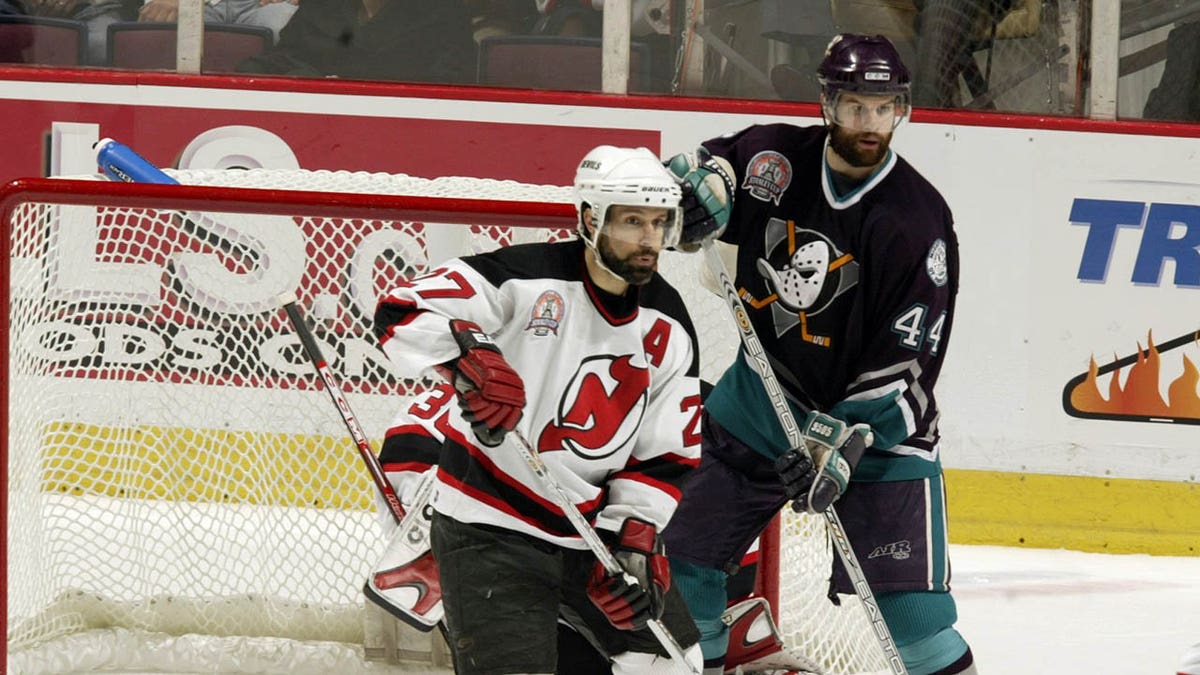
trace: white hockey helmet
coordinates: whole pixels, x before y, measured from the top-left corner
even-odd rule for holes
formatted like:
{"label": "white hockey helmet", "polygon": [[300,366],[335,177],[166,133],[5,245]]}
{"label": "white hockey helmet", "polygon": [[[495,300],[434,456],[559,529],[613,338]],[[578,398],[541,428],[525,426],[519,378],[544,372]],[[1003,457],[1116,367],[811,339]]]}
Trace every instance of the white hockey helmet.
{"label": "white hockey helmet", "polygon": [[[681,189],[675,177],[663,165],[660,159],[647,148],[620,148],[603,144],[591,150],[579,163],[574,182],[574,199],[578,216],[577,230],[585,243],[594,248],[603,229],[609,207],[616,205],[642,206],[668,209],[669,217],[664,232],[663,248],[670,248],[678,242],[681,224]],[[583,221],[584,207],[590,207],[592,218],[592,233],[590,237]]]}

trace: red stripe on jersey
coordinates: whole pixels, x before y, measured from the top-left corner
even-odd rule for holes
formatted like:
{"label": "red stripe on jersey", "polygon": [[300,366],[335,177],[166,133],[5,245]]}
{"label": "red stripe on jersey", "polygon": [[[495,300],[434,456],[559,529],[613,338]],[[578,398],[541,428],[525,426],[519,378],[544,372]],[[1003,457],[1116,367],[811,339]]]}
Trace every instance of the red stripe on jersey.
{"label": "red stripe on jersey", "polygon": [[402,435],[413,435],[433,438],[432,433],[426,428],[419,424],[404,424],[389,428],[385,433],[385,438]]}
{"label": "red stripe on jersey", "polygon": [[[691,457],[683,456],[676,453],[666,453],[647,461],[661,461],[679,464],[691,468],[695,468],[699,466],[700,460],[700,456]],[[643,462],[639,462],[633,459],[630,464],[631,467]]]}
{"label": "red stripe on jersey", "polygon": [[[455,299],[468,299],[474,296],[477,292],[459,271],[447,271],[440,269],[441,278],[450,282],[453,286],[440,288],[429,288],[423,283],[415,293],[423,298],[428,299],[450,298]],[[424,277],[421,281],[427,281],[437,278],[437,273]]]}
{"label": "red stripe on jersey", "polygon": [[635,304],[634,310],[627,317],[616,317],[608,311],[600,297],[598,295],[590,276],[590,273],[585,269],[583,275],[583,280],[585,289],[589,296],[595,309],[611,324],[617,326],[629,323],[635,319],[638,315],[638,308]]}
{"label": "red stripe on jersey", "polygon": [[620,479],[641,483],[654,488],[668,495],[677,503],[681,498],[681,489],[675,486],[652,478],[642,473],[634,471],[624,471],[613,474],[610,478],[610,481]]}
{"label": "red stripe on jersey", "polygon": [[447,439],[466,449],[470,456],[486,471],[495,479],[501,482],[542,508],[559,517],[565,517],[564,513],[557,505],[534,492],[526,485],[500,469],[481,449],[448,423],[448,417],[441,417],[434,423]]}
{"label": "red stripe on jersey", "polygon": [[397,462],[382,463],[381,466],[385,473],[391,473],[412,472],[423,473],[433,466],[429,463],[409,461]]}
{"label": "red stripe on jersey", "polygon": [[380,299],[375,312],[376,317],[382,312],[386,311],[388,315],[388,321],[387,328],[380,340],[381,343],[393,337],[396,328],[407,326],[419,316],[425,314],[428,310],[419,310],[415,302],[396,298],[389,298]]}
{"label": "red stripe on jersey", "polygon": [[556,537],[580,538],[577,532],[558,532],[548,528],[545,524],[527,515],[516,511],[508,502],[480,490],[460,481],[439,466],[437,477],[440,482],[474,500],[488,505],[495,509],[536,529]]}

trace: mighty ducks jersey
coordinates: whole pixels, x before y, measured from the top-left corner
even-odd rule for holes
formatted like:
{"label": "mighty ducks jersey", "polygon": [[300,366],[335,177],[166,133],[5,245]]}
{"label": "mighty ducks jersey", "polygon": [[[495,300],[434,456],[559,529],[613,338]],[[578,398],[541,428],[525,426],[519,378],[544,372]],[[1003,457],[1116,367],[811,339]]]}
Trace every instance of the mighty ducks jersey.
{"label": "mighty ducks jersey", "polygon": [[[726,158],[735,169],[737,185],[730,223],[720,239],[739,247],[734,281],[780,382],[800,419],[808,410],[817,409],[849,423],[868,423],[876,439],[853,476],[858,480],[896,480],[933,475],[940,471],[937,424],[939,413],[933,391],[950,337],[958,278],[958,249],[950,210],[937,190],[904,160],[890,150],[881,166],[863,183],[841,195],[826,160],[827,134],[824,126],[760,125],[703,144],[713,154]],[[743,353],[725,373],[706,402],[707,410],[732,434],[772,458],[789,448],[757,375]]]}
{"label": "mighty ducks jersey", "polygon": [[[461,355],[448,327],[451,317],[475,322],[490,335],[525,384],[527,403],[517,428],[543,458],[551,474],[595,527],[614,531],[630,516],[664,527],[676,508],[684,476],[698,464],[700,403],[696,335],[679,294],[659,276],[619,297],[594,286],[586,270],[582,241],[507,247],[490,253],[452,260],[381,298],[374,325],[385,352],[404,376],[418,376]],[[395,432],[420,435],[423,424],[435,427],[428,439],[442,438],[433,508],[462,522],[488,524],[518,531],[562,546],[583,549],[587,547],[509,439],[493,448],[477,441],[448,390],[422,398],[416,426],[400,418]],[[410,469],[417,470],[433,461],[429,442],[415,444]],[[403,468],[406,459],[392,455],[386,459],[393,468]]]}

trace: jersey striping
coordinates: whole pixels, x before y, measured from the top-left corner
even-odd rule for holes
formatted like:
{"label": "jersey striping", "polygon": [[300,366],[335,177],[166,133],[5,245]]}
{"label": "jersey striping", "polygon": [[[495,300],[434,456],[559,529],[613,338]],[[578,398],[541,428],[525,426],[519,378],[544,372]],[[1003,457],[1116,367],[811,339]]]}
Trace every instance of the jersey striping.
{"label": "jersey striping", "polygon": [[[683,478],[698,462],[700,403],[696,335],[679,294],[657,275],[647,284],[618,297],[594,286],[586,273],[581,241],[507,247],[496,252],[453,260],[385,295],[376,313],[376,331],[388,356],[408,376],[417,376],[460,355],[447,327],[450,317],[475,321],[489,334],[525,383],[527,403],[518,428],[541,455],[553,476],[596,527],[615,531],[626,517],[635,516],[664,527],[676,507]],[[505,527],[564,546],[587,548],[509,440],[493,449],[477,442],[448,388],[442,387],[421,396],[403,411],[389,434],[385,467],[418,471],[430,464],[430,439],[440,440],[438,483],[432,503],[437,511],[461,521]]]}

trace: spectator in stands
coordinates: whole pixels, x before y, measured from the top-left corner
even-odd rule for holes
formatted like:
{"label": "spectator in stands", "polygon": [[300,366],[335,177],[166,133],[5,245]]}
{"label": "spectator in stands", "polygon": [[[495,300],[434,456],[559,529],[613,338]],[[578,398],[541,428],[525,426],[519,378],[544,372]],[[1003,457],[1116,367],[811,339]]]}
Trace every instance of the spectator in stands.
{"label": "spectator in stands", "polygon": [[[275,41],[279,41],[280,31],[289,21],[297,9],[298,0],[206,0],[204,4],[204,22],[212,23],[242,24],[269,28],[273,34]],[[179,0],[147,0],[138,13],[138,20],[145,22],[175,22],[178,18]]]}
{"label": "spectator in stands", "polygon": [[7,15],[23,15],[27,13],[22,6],[15,0],[0,0],[0,16]]}
{"label": "spectator in stands", "polygon": [[530,33],[539,17],[536,7],[527,0],[465,0],[472,17],[473,37],[477,44],[486,37],[500,35],[520,35]]}
{"label": "spectator in stands", "polygon": [[1164,69],[1159,83],[1149,94],[1143,113],[1143,118],[1157,120],[1200,121],[1200,22],[1181,22],[1171,29],[1167,38],[1167,52]]}
{"label": "spectator in stands", "polygon": [[[674,62],[670,23],[671,19],[669,0],[631,0],[631,36],[634,41],[647,44],[650,55],[651,83],[649,89],[656,91],[669,91],[674,74]],[[532,34],[568,37],[597,38],[602,37],[604,0],[534,0],[540,17],[532,30]]]}
{"label": "spectator in stands", "polygon": [[88,65],[103,65],[106,59],[107,26],[122,20],[122,0],[21,0],[26,14],[34,16],[72,20],[84,23],[87,29],[87,46],[83,62]]}
{"label": "spectator in stands", "polygon": [[475,70],[475,44],[472,38],[471,15],[462,0],[303,0],[293,18],[282,31],[278,44],[264,54],[244,60],[237,70],[248,73],[450,83],[473,83]]}
{"label": "spectator in stands", "polygon": [[[602,12],[606,0],[535,0],[538,12],[542,17],[534,29],[534,33],[577,37],[584,36],[599,37],[602,30]],[[670,4],[668,0],[631,0],[632,19],[631,32],[635,38],[644,39],[655,34],[670,35]]]}
{"label": "spectator in stands", "polygon": [[[956,108],[961,104],[960,75],[972,99],[982,97],[988,91],[988,81],[975,59],[974,52],[983,47],[995,34],[999,23],[1014,5],[1014,0],[914,0],[918,11],[915,28],[918,33],[916,71],[912,92],[914,105],[941,108]],[[994,108],[990,103],[985,107]]]}
{"label": "spectator in stands", "polygon": [[540,17],[534,29],[533,33],[577,37],[596,37],[601,36],[603,0],[599,0],[599,7],[594,7],[591,0],[535,0]]}

